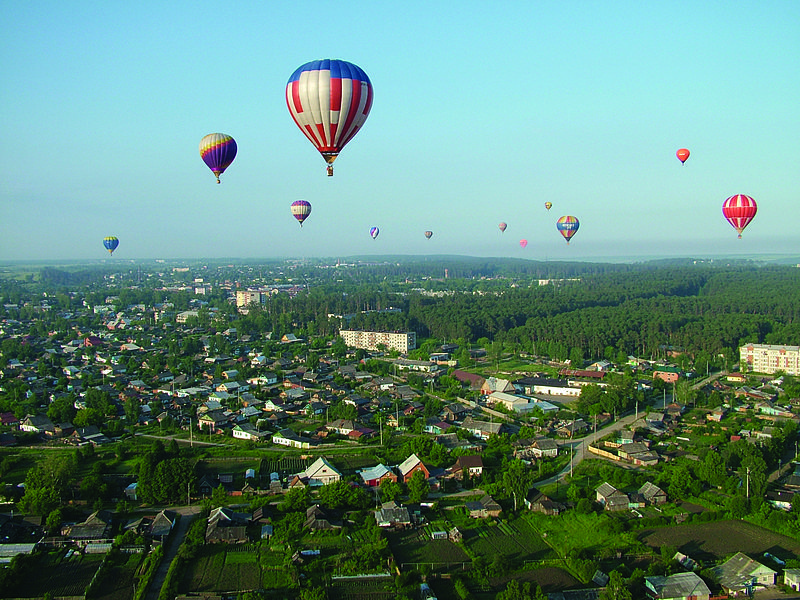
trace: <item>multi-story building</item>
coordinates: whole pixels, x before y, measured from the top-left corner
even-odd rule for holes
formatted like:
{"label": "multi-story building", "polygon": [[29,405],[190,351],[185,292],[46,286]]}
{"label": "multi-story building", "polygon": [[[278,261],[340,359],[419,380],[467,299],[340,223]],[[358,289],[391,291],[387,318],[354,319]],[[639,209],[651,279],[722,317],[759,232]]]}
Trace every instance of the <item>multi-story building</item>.
{"label": "multi-story building", "polygon": [[378,332],[355,330],[340,330],[339,333],[348,347],[360,348],[368,350],[378,350],[378,345],[385,345],[387,349],[394,350],[405,353],[416,348],[416,332]]}
{"label": "multi-story building", "polygon": [[790,375],[800,375],[800,346],[773,345],[752,344],[740,347],[740,365],[747,365],[748,370],[759,373],[770,374],[780,370]]}
{"label": "multi-story building", "polygon": [[263,303],[263,292],[258,290],[236,290],[236,302],[237,308],[244,308],[254,303],[259,305]]}

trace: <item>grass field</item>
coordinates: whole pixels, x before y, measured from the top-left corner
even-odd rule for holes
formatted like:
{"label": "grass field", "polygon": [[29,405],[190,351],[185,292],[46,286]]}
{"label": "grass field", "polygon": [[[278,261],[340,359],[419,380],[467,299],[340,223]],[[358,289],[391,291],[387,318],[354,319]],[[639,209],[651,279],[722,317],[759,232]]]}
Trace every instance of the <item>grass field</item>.
{"label": "grass field", "polygon": [[579,514],[574,511],[569,511],[556,517],[548,517],[536,514],[525,515],[528,522],[557,553],[561,558],[573,551],[582,551],[602,556],[616,550],[627,552],[645,552],[648,550],[636,538],[634,534],[615,531],[613,527],[615,523],[612,517],[604,514],[591,513],[586,515]]}

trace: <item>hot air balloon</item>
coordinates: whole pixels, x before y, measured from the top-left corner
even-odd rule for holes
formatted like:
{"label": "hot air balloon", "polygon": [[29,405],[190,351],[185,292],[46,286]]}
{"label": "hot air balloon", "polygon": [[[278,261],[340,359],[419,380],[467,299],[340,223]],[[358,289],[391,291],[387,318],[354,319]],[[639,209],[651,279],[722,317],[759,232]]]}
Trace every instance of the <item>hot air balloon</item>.
{"label": "hot air balloon", "polygon": [[568,244],[579,228],[579,222],[577,218],[573,216],[563,216],[557,220],[557,228]]}
{"label": "hot air balloon", "polygon": [[108,236],[103,239],[103,243],[104,247],[108,250],[109,254],[113,255],[113,251],[118,247],[119,241],[117,237],[113,236]]}
{"label": "hot air balloon", "polygon": [[519,243],[520,247],[524,249],[528,244],[528,242],[526,239],[522,239]]}
{"label": "hot air balloon", "polygon": [[552,207],[552,202],[548,202],[550,201],[546,202],[545,203],[544,205],[546,209],[547,210],[549,211]]}
{"label": "hot air balloon", "polygon": [[429,239],[432,237],[433,233],[432,231],[425,231],[424,234],[427,239]]}
{"label": "hot air balloon", "polygon": [[291,204],[291,213],[299,223],[302,228],[302,226],[304,221],[307,219],[311,212],[311,204],[304,200],[297,200]]}
{"label": "hot air balloon", "polygon": [[333,163],[343,148],[362,127],[371,109],[373,98],[373,88],[367,75],[360,67],[346,61],[325,59],[309,62],[298,68],[289,78],[286,89],[286,100],[289,111],[296,124],[321,154],[327,163],[328,176],[333,176]]}
{"label": "hot air balloon", "polygon": [[755,201],[752,197],[741,194],[737,194],[726,199],[723,205],[722,211],[724,216],[731,225],[735,228],[738,233],[738,238],[742,238],[742,232],[752,220],[756,214],[757,210],[757,205]]}
{"label": "hot air balloon", "polygon": [[237,145],[234,139],[230,135],[219,133],[212,133],[203,137],[200,143],[199,148],[200,154],[204,162],[216,177],[218,185],[220,182],[219,176],[228,168],[235,158],[237,151]]}
{"label": "hot air balloon", "polygon": [[370,236],[374,239],[378,238],[379,232],[379,228],[377,227],[371,227],[369,231]]}
{"label": "hot air balloon", "polygon": [[688,159],[690,155],[690,151],[688,149],[682,148],[676,152],[676,153],[677,158],[682,162],[680,163],[685,164],[686,160]]}
{"label": "hot air balloon", "polygon": [[505,232],[507,225],[505,222],[501,222],[498,226],[501,232]]}

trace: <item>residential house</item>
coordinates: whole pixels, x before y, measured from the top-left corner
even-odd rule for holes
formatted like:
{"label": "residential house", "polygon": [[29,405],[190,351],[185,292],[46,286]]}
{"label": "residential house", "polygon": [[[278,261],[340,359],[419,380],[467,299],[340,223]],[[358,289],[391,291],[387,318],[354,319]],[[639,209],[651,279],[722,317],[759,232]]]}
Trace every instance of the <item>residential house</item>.
{"label": "residential house", "polygon": [[378,526],[384,528],[395,528],[400,529],[408,527],[412,525],[412,520],[411,515],[407,507],[397,505],[393,500],[382,504],[380,509],[375,511],[375,518]]}
{"label": "residential house", "polygon": [[714,574],[723,590],[732,595],[745,594],[750,596],[755,588],[775,585],[777,572],[772,569],[750,558],[742,552],[738,552],[725,562],[713,569]]}
{"label": "residential house", "polygon": [[297,475],[302,479],[307,479],[308,485],[313,487],[320,486],[335,482],[341,480],[341,473],[329,462],[324,457],[320,457],[302,472]]}
{"label": "residential house", "polygon": [[554,439],[542,437],[535,439],[531,445],[531,452],[535,458],[555,458],[558,454],[558,445]]}
{"label": "residential house", "polygon": [[800,591],[800,568],[788,568],[784,570],[784,585],[785,585],[795,591]]}
{"label": "residential house", "polygon": [[480,390],[483,395],[490,395],[495,392],[504,392],[513,393],[515,390],[514,386],[509,380],[493,377],[489,377],[484,382]]}
{"label": "residential house", "polygon": [[248,440],[258,441],[266,438],[269,434],[266,432],[257,430],[252,424],[246,422],[240,424],[234,425],[232,432],[234,438]]}
{"label": "residential house", "polygon": [[66,526],[62,530],[62,535],[74,541],[79,545],[85,545],[92,541],[108,539],[111,531],[112,515],[111,511],[101,510],[91,514],[84,522]]}
{"label": "residential house", "polygon": [[452,423],[460,421],[470,413],[470,409],[461,403],[451,403],[442,410],[442,418],[444,421]]}
{"label": "residential house", "polygon": [[629,499],[627,494],[618,490],[605,481],[596,490],[596,501],[602,505],[605,510],[614,511],[619,511],[628,510],[629,506]]}
{"label": "residential house", "polygon": [[211,512],[207,520],[207,525],[205,539],[207,543],[220,543],[218,542],[233,544],[244,543],[248,542],[247,529],[248,515],[241,513],[237,513],[227,507],[218,507]]}
{"label": "residential house", "polygon": [[486,380],[482,376],[457,369],[453,371],[452,376],[461,383],[469,386],[470,390],[475,391],[481,390]]}
{"label": "residential house", "polygon": [[20,431],[43,434],[53,436],[55,433],[55,426],[46,415],[27,415],[20,424]]}
{"label": "residential house", "polygon": [[534,487],[529,489],[524,501],[525,506],[531,511],[538,512],[548,515],[553,516],[557,515],[564,511],[566,507],[562,504],[544,495],[541,491]]}
{"label": "residential house", "polygon": [[502,511],[502,507],[487,494],[479,500],[466,502],[465,505],[470,517],[475,518],[479,518],[498,517]]}
{"label": "residential house", "polygon": [[645,577],[646,590],[649,598],[660,600],[709,600],[711,593],[705,582],[693,572],[687,572],[666,576],[655,576]]}
{"label": "residential house", "polygon": [[454,477],[463,477],[467,476],[472,477],[481,477],[483,472],[483,462],[481,456],[477,455],[458,456],[455,464],[447,471]]}
{"label": "residential house", "polygon": [[403,483],[409,483],[415,471],[422,471],[426,480],[430,477],[430,469],[418,458],[416,454],[412,454],[397,467],[400,474],[399,480]]}
{"label": "residential house", "polygon": [[314,531],[328,531],[336,529],[341,529],[342,525],[341,521],[337,519],[331,511],[318,505],[315,505],[308,508],[306,512],[306,520],[304,524],[304,528]]}
{"label": "residential house", "polygon": [[220,409],[221,410],[215,410],[209,411],[199,416],[198,421],[198,428],[202,430],[206,429],[216,433],[229,424],[229,420],[224,410]]}
{"label": "residential house", "polygon": [[645,502],[649,505],[659,505],[667,502],[667,494],[660,488],[651,482],[647,482],[639,488],[638,493],[644,497]]}
{"label": "residential house", "polygon": [[463,421],[461,427],[469,432],[476,437],[482,440],[487,440],[491,435],[495,435],[501,432],[503,424],[500,422],[493,422],[479,421],[468,415]]}
{"label": "residential house", "polygon": [[376,487],[380,486],[381,482],[387,479],[396,482],[398,479],[397,475],[390,469],[381,463],[373,467],[359,471],[359,475],[366,486],[371,487]]}
{"label": "residential house", "polygon": [[286,428],[281,430],[272,436],[272,443],[300,449],[308,449],[315,445],[314,441],[298,434],[291,429]]}

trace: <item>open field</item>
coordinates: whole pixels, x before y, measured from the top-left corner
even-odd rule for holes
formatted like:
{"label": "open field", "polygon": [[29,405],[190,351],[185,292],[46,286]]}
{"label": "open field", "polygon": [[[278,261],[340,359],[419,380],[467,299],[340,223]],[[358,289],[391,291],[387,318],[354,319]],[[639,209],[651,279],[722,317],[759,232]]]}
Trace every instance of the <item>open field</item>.
{"label": "open field", "polygon": [[663,546],[671,546],[699,561],[718,561],[738,551],[753,556],[769,552],[785,560],[791,558],[800,558],[800,541],[759,527],[744,521],[719,521],[706,523],[684,525],[645,530],[639,533],[639,540],[657,550]]}

